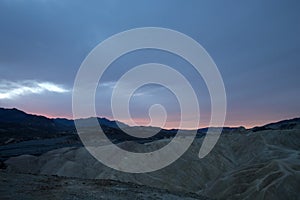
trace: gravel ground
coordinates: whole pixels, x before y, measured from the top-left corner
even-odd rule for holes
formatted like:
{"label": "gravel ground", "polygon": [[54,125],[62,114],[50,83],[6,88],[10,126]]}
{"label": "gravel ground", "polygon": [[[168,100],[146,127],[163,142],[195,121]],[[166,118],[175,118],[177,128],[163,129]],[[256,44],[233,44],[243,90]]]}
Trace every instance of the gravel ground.
{"label": "gravel ground", "polygon": [[26,200],[43,199],[41,200],[50,199],[78,200],[85,199],[131,199],[129,200],[138,199],[191,199],[207,199],[207,198],[193,194],[173,193],[169,191],[129,183],[125,183],[109,180],[94,180],[62,177],[54,176],[42,175],[24,174],[10,173],[4,170],[0,170],[0,199],[19,199]]}

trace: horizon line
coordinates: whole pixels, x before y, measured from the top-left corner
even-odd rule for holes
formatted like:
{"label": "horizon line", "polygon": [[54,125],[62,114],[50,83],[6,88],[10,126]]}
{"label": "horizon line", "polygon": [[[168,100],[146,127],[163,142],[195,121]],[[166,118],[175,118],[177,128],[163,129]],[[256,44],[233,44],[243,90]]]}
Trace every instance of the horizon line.
{"label": "horizon line", "polygon": [[293,119],[300,118],[300,116],[296,116],[291,118],[280,119],[276,120],[261,120],[265,122],[264,123],[253,125],[251,126],[250,124],[249,126],[245,125],[226,125],[225,126],[226,122],[223,127],[211,126],[202,126],[191,128],[168,127],[162,127],[147,125],[142,125],[136,126],[128,124],[126,121],[117,119],[113,119],[109,117],[105,116],[97,116],[83,117],[76,119],[65,116],[53,116],[45,114],[27,111],[14,107],[0,107],[0,108],[7,109],[15,109],[23,112],[27,114],[38,116],[45,117],[49,119],[57,119],[76,120],[94,118],[102,118],[106,119],[110,121],[115,121],[120,122],[130,127],[147,127],[158,128],[168,130],[176,129],[179,130],[195,130],[209,128],[236,128],[243,127],[246,129],[252,129],[256,127],[259,127],[274,123],[281,122],[279,121],[289,120]]}

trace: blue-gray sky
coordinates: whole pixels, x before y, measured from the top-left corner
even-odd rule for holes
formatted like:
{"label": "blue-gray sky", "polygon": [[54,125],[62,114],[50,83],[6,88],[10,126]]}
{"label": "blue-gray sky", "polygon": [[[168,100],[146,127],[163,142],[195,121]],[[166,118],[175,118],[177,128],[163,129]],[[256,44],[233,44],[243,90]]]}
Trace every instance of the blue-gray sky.
{"label": "blue-gray sky", "polygon": [[[228,109],[226,125],[235,126],[242,125],[247,127],[266,123],[272,121],[300,116],[300,81],[299,77],[300,69],[300,2],[296,0],[281,1],[277,0],[259,1],[188,1],[164,0],[142,1],[102,0],[98,1],[58,0],[1,0],[0,5],[0,107],[16,107],[25,111],[53,117],[72,117],[71,101],[73,82],[82,61],[96,45],[113,34],[133,28],[142,27],[162,27],[177,30],[191,37],[200,43],[212,57],[221,72],[225,84],[228,100]],[[97,106],[99,110],[99,115],[112,118],[108,107],[110,94],[114,83],[121,74],[128,69],[142,63],[155,62],[167,64],[179,70],[190,79],[198,94],[203,124],[209,119],[210,106],[208,93],[203,82],[185,61],[171,54],[152,50],[129,53],[114,62],[104,79],[105,83],[97,99]],[[173,95],[165,89],[157,86],[150,85],[140,89],[132,100],[132,116],[143,124],[149,120],[147,110],[151,104],[162,103],[169,112],[169,127],[175,126],[178,122],[178,104]]]}

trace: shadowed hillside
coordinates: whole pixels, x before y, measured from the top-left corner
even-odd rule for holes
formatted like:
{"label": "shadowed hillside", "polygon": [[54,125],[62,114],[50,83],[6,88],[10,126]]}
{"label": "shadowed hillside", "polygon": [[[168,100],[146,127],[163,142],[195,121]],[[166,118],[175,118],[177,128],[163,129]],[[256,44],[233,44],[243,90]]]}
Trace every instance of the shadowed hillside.
{"label": "shadowed hillside", "polygon": [[[75,139],[76,134],[70,130],[67,135],[60,135],[61,127],[73,127],[61,118],[59,126],[57,121],[41,117],[33,116],[32,120],[23,120],[35,127],[40,127],[32,122],[43,120],[53,127],[55,137],[43,138],[44,133],[40,133],[40,139],[22,141],[3,144],[0,148],[1,157],[3,161],[2,168],[6,168],[1,175],[1,179],[12,183],[12,177],[17,176],[13,173],[21,173],[19,176],[21,180],[25,179],[30,182],[36,183],[47,178],[50,182],[41,186],[52,190],[57,181],[62,181],[72,185],[71,189],[61,188],[58,192],[68,192],[84,188],[89,189],[92,193],[96,192],[94,185],[98,183],[95,179],[121,181],[129,192],[139,193],[139,191],[131,189],[131,185],[126,185],[127,182],[142,185],[137,187],[143,189],[146,194],[142,198],[147,199],[161,192],[151,188],[159,188],[164,195],[175,195],[170,199],[177,199],[178,192],[182,194],[190,193],[214,199],[298,199],[298,188],[300,188],[300,119],[287,120],[251,129],[237,128],[225,128],[215,148],[204,159],[199,159],[198,155],[206,129],[198,130],[198,135],[189,150],[180,158],[168,167],[154,172],[143,174],[130,174],[117,171],[105,166],[92,157],[81,144],[79,138]],[[169,143],[177,130],[161,130],[162,136],[140,140],[128,137],[118,137],[120,129],[107,125],[103,125],[107,135],[111,134],[119,147],[134,152],[141,152],[145,149],[153,151]],[[148,131],[156,128],[144,127],[125,127],[131,131]],[[114,196],[116,188],[111,186],[105,194]],[[70,179],[50,177],[53,175],[61,177],[69,177]],[[7,195],[7,191],[2,190],[0,196]],[[184,196],[186,198],[200,198],[200,196]],[[90,186],[84,186],[82,182],[88,182]],[[13,132],[14,136],[18,137],[17,132]],[[7,124],[4,119],[1,124]],[[34,193],[39,193],[36,187]],[[105,190],[102,185],[100,191]],[[165,133],[170,135],[162,137]],[[24,175],[22,174],[37,174],[35,175]],[[14,114],[17,110],[11,110]],[[16,112],[24,116],[24,113]]]}

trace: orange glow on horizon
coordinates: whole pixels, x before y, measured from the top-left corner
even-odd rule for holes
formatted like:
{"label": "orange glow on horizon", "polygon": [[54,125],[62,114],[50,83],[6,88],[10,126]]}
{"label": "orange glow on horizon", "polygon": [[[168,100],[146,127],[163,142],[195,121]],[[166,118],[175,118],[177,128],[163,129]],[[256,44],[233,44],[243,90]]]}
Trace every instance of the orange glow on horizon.
{"label": "orange glow on horizon", "polygon": [[[295,118],[297,117],[287,117],[289,118],[281,119],[275,119],[269,120],[265,119],[261,120],[237,121],[230,120],[226,121],[224,127],[238,127],[242,126],[248,129],[258,126],[262,126],[270,123],[277,122],[283,120]],[[73,120],[73,116],[65,115],[55,115],[48,113],[37,112],[33,112],[22,110],[25,112],[29,114],[47,117],[47,118],[51,119],[60,118],[64,118],[66,119]],[[149,126],[158,127],[150,124],[150,119],[140,118],[134,118],[133,120],[137,125],[142,126]],[[179,127],[180,122],[178,121],[169,121],[161,128],[168,129],[178,129]],[[210,122],[206,121],[201,123],[198,127],[184,127],[181,129],[192,130],[193,130],[201,128],[205,128],[209,126],[209,123]],[[120,119],[122,120],[115,119],[130,126],[134,126],[133,125],[130,120],[126,120]],[[108,117],[102,116],[112,121],[113,119]]]}

